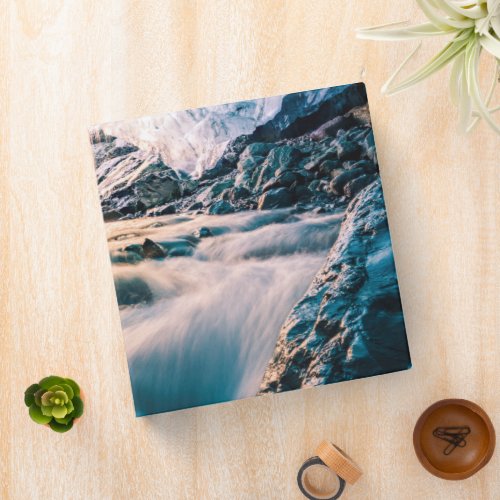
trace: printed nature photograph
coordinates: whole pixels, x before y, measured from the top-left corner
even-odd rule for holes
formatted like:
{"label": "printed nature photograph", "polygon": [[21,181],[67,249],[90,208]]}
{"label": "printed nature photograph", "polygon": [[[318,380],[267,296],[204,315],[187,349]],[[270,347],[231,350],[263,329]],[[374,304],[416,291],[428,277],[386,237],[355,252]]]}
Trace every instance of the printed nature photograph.
{"label": "printed nature photograph", "polygon": [[359,83],[195,109],[101,125],[90,130],[92,148],[137,416],[316,386],[407,369],[411,365],[372,128],[364,84]]}

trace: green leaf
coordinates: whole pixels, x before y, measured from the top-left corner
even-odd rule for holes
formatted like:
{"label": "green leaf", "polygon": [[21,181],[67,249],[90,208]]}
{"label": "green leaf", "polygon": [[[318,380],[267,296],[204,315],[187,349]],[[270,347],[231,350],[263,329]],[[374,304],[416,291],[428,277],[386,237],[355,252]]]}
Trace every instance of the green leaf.
{"label": "green leaf", "polygon": [[50,391],[47,391],[42,395],[41,400],[42,406],[52,406],[51,398],[54,396],[54,393]]}
{"label": "green leaf", "polygon": [[43,415],[49,416],[52,417],[52,411],[54,407],[52,406],[43,406],[43,404],[40,408]]}
{"label": "green leaf", "polygon": [[435,9],[433,4],[428,0],[416,0],[421,9],[430,21],[437,27],[441,29],[448,29],[451,27],[458,29],[462,29],[469,28],[474,26],[474,20],[469,18],[465,19],[452,19],[452,18],[443,16],[440,12]]}
{"label": "green leaf", "polygon": [[43,388],[47,390],[49,390],[51,386],[56,385],[60,383],[65,383],[65,379],[61,377],[57,376],[50,376],[40,380],[39,385]]}
{"label": "green leaf", "polygon": [[48,423],[52,420],[52,416],[48,416],[43,414],[40,408],[34,403],[30,406],[29,410],[29,414],[32,420],[39,424],[46,424]]}
{"label": "green leaf", "polygon": [[63,391],[63,388],[59,385],[54,385],[49,388],[49,391],[54,392],[54,393],[58,391]]}
{"label": "green leaf", "polygon": [[55,421],[58,423],[66,425],[67,424],[74,419],[73,415],[66,415],[65,417],[61,418],[55,418]]}
{"label": "green leaf", "polygon": [[70,400],[74,397],[74,392],[71,386],[70,385],[65,383],[66,384],[60,384],[62,388],[67,395]]}
{"label": "green leaf", "polygon": [[49,425],[50,425],[51,429],[57,432],[62,433],[66,432],[72,428],[73,426],[73,420],[70,420],[67,424],[63,424],[58,422],[54,420],[52,420]]}
{"label": "green leaf", "polygon": [[70,386],[73,390],[74,396],[80,396],[80,388],[78,384],[73,380],[69,378],[66,378],[64,381],[66,384]]}
{"label": "green leaf", "polygon": [[78,418],[82,415],[84,410],[84,406],[83,402],[80,397],[76,396],[75,396],[72,401],[74,408],[74,418]]}
{"label": "green leaf", "polygon": [[475,3],[471,1],[469,6],[466,8],[456,4],[455,2],[447,0],[435,0],[436,3],[443,11],[456,20],[463,19],[464,17],[472,19],[479,19],[485,16],[486,10],[479,5],[472,5]]}
{"label": "green leaf", "polygon": [[[393,41],[417,39],[440,35],[447,35],[451,32],[437,28],[430,22],[417,25],[405,27],[385,29],[385,26],[377,26],[368,28],[362,28],[357,30],[357,37],[361,39],[369,39],[383,41]],[[394,23],[392,23],[386,26],[390,26]]]}
{"label": "green leaf", "polygon": [[[400,66],[396,72],[383,87],[383,91],[389,95],[402,91],[419,82],[436,72],[448,64],[452,59],[465,50],[468,42],[468,37],[471,32],[467,32],[457,37],[449,43],[435,56],[425,65],[405,80],[397,85],[391,87],[391,84],[396,75],[400,72],[404,65]],[[407,59],[403,64],[404,64],[409,60]]]}
{"label": "green leaf", "polygon": [[71,400],[67,400],[69,401],[65,404],[65,406],[67,410],[68,414],[74,411],[74,406]]}
{"label": "green leaf", "polygon": [[45,389],[41,388],[34,394],[34,398],[35,402],[38,406],[42,406],[41,398],[46,391]]}
{"label": "green leaf", "polygon": [[52,415],[56,418],[64,418],[67,414],[68,413],[66,407],[64,406],[54,406],[52,409]]}
{"label": "green leaf", "polygon": [[481,46],[496,58],[500,61],[500,41],[495,39],[495,38],[488,34],[484,36],[479,37],[479,39]]}
{"label": "green leaf", "polygon": [[34,402],[35,404],[35,394],[40,388],[41,387],[37,384],[33,384],[27,388],[24,394],[24,401],[26,405],[26,406],[30,407]]}
{"label": "green leaf", "polygon": [[480,52],[478,44],[474,43],[469,46],[465,55],[467,70],[466,72],[467,76],[469,93],[479,116],[485,120],[496,132],[500,134],[500,126],[492,119],[490,112],[481,95],[477,78]]}
{"label": "green leaf", "polygon": [[65,404],[67,403],[69,399],[66,393],[62,390],[59,390],[55,392],[55,397],[60,399],[61,400],[61,404]]}

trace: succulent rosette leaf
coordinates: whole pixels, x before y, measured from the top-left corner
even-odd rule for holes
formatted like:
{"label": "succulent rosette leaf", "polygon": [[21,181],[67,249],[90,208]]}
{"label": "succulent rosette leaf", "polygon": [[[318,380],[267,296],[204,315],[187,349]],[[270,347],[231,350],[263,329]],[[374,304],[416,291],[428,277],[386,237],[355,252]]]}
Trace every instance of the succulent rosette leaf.
{"label": "succulent rosette leaf", "polygon": [[24,402],[29,408],[29,415],[36,423],[43,424],[48,424],[54,431],[61,432],[65,432],[72,428],[74,419],[80,417],[83,413],[83,402],[80,396],[80,389],[78,385],[74,380],[57,376],[50,376],[41,380],[38,384],[34,384],[27,388],[24,395]]}

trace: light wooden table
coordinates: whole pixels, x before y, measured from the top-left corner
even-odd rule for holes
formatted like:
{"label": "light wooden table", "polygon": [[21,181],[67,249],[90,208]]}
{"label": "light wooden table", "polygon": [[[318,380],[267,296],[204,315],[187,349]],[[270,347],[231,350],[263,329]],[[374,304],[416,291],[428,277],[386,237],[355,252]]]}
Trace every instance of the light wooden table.
{"label": "light wooden table", "polygon": [[[2,497],[15,499],[204,498],[300,499],[295,480],[296,470],[323,437],[332,439],[352,455],[366,471],[361,481],[346,492],[345,499],[491,499],[500,497],[499,452],[479,474],[463,482],[447,482],[431,476],[419,465],[412,448],[411,433],[418,415],[433,401],[447,397],[467,397],[484,406],[500,431],[499,369],[500,285],[500,183],[499,138],[482,124],[470,137],[459,136],[455,130],[456,112],[449,105],[447,71],[405,93],[389,98],[380,95],[379,86],[413,45],[356,41],[353,31],[356,27],[403,19],[422,19],[413,1],[259,1],[3,1],[0,22],[0,211],[0,395],[0,468]],[[362,80],[367,84],[414,368],[410,371],[326,387],[138,419],[134,417],[128,373],[86,127],[101,122]],[[21,394],[29,384],[50,373],[66,374],[80,381],[87,394],[86,416],[68,435],[57,435],[30,422]],[[441,42],[429,42],[422,51],[429,57]]]}

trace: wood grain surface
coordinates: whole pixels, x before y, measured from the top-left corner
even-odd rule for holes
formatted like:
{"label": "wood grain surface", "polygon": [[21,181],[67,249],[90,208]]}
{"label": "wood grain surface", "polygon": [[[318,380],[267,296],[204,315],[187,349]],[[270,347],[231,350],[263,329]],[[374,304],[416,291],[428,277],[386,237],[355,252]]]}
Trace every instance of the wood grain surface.
{"label": "wood grain surface", "polygon": [[[422,20],[414,1],[179,1],[2,0],[0,22],[0,270],[0,388],[2,404],[0,415],[0,483],[2,498],[23,499],[155,498],[190,499],[300,499],[295,480],[297,470],[323,438],[332,439],[366,471],[360,481],[346,490],[345,499],[492,499],[500,497],[500,464],[498,451],[488,466],[467,481],[449,482],[433,477],[420,466],[412,447],[412,429],[420,413],[431,403],[445,397],[469,398],[484,407],[500,430],[499,366],[500,292],[500,183],[499,138],[482,123],[470,136],[459,136],[448,93],[448,69],[404,93],[388,98],[379,94],[381,84],[415,43],[390,44],[355,40],[354,28],[404,19]],[[138,419],[134,415],[128,372],[87,130],[91,124],[175,110],[360,81],[367,85],[413,363],[412,370],[369,379]],[[71,376],[81,383],[87,398],[86,415],[70,433],[61,436],[31,422],[23,403],[23,390],[31,383],[50,373]],[[421,55],[429,58],[442,41],[425,42]]]}

